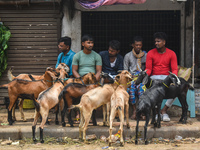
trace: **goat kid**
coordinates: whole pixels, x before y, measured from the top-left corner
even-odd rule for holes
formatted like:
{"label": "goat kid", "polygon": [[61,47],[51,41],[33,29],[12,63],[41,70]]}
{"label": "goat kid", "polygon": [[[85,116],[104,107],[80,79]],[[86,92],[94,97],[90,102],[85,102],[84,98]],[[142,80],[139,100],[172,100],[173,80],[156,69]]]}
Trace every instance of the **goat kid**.
{"label": "goat kid", "polygon": [[[157,122],[154,122],[154,127],[156,127],[160,128],[161,126],[160,122],[161,120],[160,112],[161,106],[162,101],[165,96],[166,92],[170,85],[170,84],[175,82],[175,84],[181,84],[177,81],[179,81],[178,77],[174,74],[170,74],[160,83],[156,86],[151,87],[151,88],[146,90],[140,97],[137,104],[136,111],[137,124],[136,125],[136,135],[135,144],[138,144],[138,128],[139,124],[140,116],[142,113],[146,116],[146,120],[144,128],[144,138],[145,144],[149,144],[148,143],[146,136],[147,132],[147,127],[149,122],[150,112],[151,114],[151,109],[153,110],[153,114],[152,118],[155,118],[155,110],[154,108],[157,104],[158,113],[158,117]],[[177,83],[174,80],[175,77],[177,82]]]}
{"label": "goat kid", "polygon": [[[19,75],[15,77],[12,73],[12,71],[10,68],[7,73],[7,74],[9,81],[11,81],[15,79],[22,79],[31,81],[42,80],[44,79],[44,75],[46,74],[41,75],[25,74],[19,74]],[[26,119],[23,112],[23,99],[19,98],[18,97],[19,102],[18,107],[19,105],[19,109],[21,116],[21,118],[24,120],[22,121],[26,121]],[[61,69],[61,68],[65,69],[66,72],[69,72],[69,68],[68,65],[67,65],[64,63],[60,63],[57,68],[57,69]],[[12,117],[13,121],[16,121],[15,113],[16,103],[15,103],[12,110]],[[50,67],[48,67],[47,66],[46,71],[53,71],[51,72],[55,71],[54,68]]]}
{"label": "goat kid", "polygon": [[52,87],[48,88],[47,90],[43,91],[39,94],[38,98],[35,102],[36,109],[35,110],[34,120],[32,128],[33,140],[34,141],[36,141],[35,134],[35,130],[37,122],[38,119],[41,114],[42,118],[42,121],[40,127],[40,142],[43,143],[44,143],[43,136],[43,129],[49,113],[49,110],[55,106],[56,106],[59,102],[62,109],[63,105],[62,107],[63,102],[61,101],[59,101],[58,97],[60,93],[64,87],[64,85],[63,81],[67,73],[66,73],[64,69],[61,69],[60,71],[60,75],[58,79],[55,82]]}
{"label": "goat kid", "polygon": [[[62,126],[64,127],[66,124],[64,118],[66,111],[72,104],[75,105],[79,103],[80,103],[81,96],[85,93],[92,89],[104,84],[105,83],[114,83],[114,79],[107,74],[102,72],[100,76],[100,83],[85,85],[77,83],[70,83],[66,86],[64,88],[61,92],[59,96],[59,100],[63,99],[65,103],[65,106],[63,110],[61,110],[62,118]],[[71,127],[73,127],[73,121],[71,117],[71,111],[69,108],[67,116],[68,120],[68,121]],[[95,115],[95,111],[97,110],[94,110],[92,115],[93,125],[97,125]]]}
{"label": "goat kid", "polygon": [[[127,83],[128,85],[132,79],[131,74],[126,70],[123,71],[115,77],[116,82],[112,84],[106,84],[102,87],[98,87],[89,91],[86,93],[82,95],[80,103],[77,105],[72,105],[71,109],[78,107],[80,110],[80,115],[81,115],[79,127],[79,137],[81,140],[82,136],[82,131],[83,133],[83,140],[86,141],[86,130],[90,120],[92,113],[93,110],[103,105],[105,106],[110,100],[113,93],[120,84],[126,87],[127,87]],[[105,119],[105,116],[104,117]]]}
{"label": "goat kid", "polygon": [[45,90],[49,87],[51,87],[54,79],[56,79],[56,75],[58,75],[58,73],[56,72],[46,71],[43,80],[35,81],[31,81],[20,79],[16,79],[11,82],[7,84],[1,85],[0,88],[4,88],[8,89],[8,94],[10,101],[8,108],[8,121],[11,126],[13,122],[12,117],[12,109],[13,105],[14,105],[19,97],[23,99],[28,97],[28,98],[32,99],[36,99],[41,91]]}
{"label": "goat kid", "polygon": [[112,138],[112,127],[113,121],[115,117],[115,116],[117,112],[120,119],[120,126],[119,130],[120,134],[120,143],[122,147],[124,145],[123,136],[123,132],[124,116],[124,107],[125,105],[126,113],[126,122],[127,128],[130,128],[129,121],[129,94],[127,92],[127,88],[126,88],[121,85],[119,85],[112,95],[111,98],[111,108],[110,121],[109,138],[109,146],[111,146]]}
{"label": "goat kid", "polygon": [[[182,107],[182,113],[181,117],[179,121],[180,122],[184,124],[186,124],[187,120],[187,116],[188,108],[187,99],[186,101],[188,89],[193,90],[195,89],[184,79],[180,77],[178,77],[180,81],[181,85],[179,86],[170,85],[166,92],[164,99],[169,99],[178,97],[180,103]],[[156,86],[162,82],[161,80],[153,80],[147,75],[146,71],[141,71],[138,76],[137,80],[135,82],[136,85],[140,84],[138,83],[143,83],[148,89],[152,87]],[[154,122],[155,118],[152,118],[152,123]]]}

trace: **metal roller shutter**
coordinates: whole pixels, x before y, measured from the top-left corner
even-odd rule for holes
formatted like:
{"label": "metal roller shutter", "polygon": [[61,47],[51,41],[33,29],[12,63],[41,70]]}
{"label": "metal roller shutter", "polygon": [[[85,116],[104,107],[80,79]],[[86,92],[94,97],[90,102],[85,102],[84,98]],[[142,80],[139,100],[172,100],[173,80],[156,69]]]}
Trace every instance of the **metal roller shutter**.
{"label": "metal roller shutter", "polygon": [[[51,66],[55,66],[58,54],[57,42],[60,35],[60,20],[59,5],[55,3],[43,3],[39,4],[21,5],[17,7],[12,5],[10,6],[0,6],[0,22],[9,27],[12,35],[9,42],[10,46],[8,50],[8,66],[2,77],[0,79],[0,84],[4,84],[9,82],[7,78],[7,72],[9,68],[13,67],[13,74],[16,76],[21,73],[28,73],[35,74],[39,75],[44,74],[46,67]],[[4,104],[4,97],[9,95],[8,94],[6,89],[0,89],[0,105]]]}

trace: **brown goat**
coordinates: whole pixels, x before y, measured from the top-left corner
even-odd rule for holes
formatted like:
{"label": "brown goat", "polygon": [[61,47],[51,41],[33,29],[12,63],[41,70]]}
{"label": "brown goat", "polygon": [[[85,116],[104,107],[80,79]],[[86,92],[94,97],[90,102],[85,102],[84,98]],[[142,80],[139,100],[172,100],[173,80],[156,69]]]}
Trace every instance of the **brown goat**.
{"label": "brown goat", "polygon": [[65,81],[65,85],[70,84],[68,83],[73,83],[88,84],[93,84],[97,82],[96,78],[94,73],[90,72],[80,77],[76,78],[69,78]]}
{"label": "brown goat", "polygon": [[[65,108],[61,111],[62,117],[62,126],[64,127],[66,124],[64,118],[66,110],[73,104],[75,105],[76,104],[80,103],[81,96],[85,93],[92,89],[97,87],[106,83],[113,83],[114,81],[114,79],[108,74],[102,72],[100,76],[100,83],[94,84],[85,85],[77,83],[71,83],[64,87],[64,88],[60,94],[59,97],[60,101],[62,99],[64,99],[65,104]],[[69,124],[73,127],[73,120],[71,118],[71,111],[69,108],[67,116]],[[93,122],[93,125],[97,125],[94,112],[95,111],[94,109],[92,118]]]}
{"label": "brown goat", "polygon": [[43,129],[47,118],[49,113],[49,110],[55,106],[56,106],[59,102],[62,108],[62,101],[59,101],[58,97],[60,93],[64,87],[64,83],[62,82],[64,79],[66,75],[66,73],[64,69],[60,69],[60,75],[58,79],[55,82],[52,87],[48,88],[47,90],[43,91],[39,94],[38,98],[35,102],[36,109],[35,110],[34,120],[32,128],[33,138],[34,141],[36,141],[35,136],[35,130],[37,122],[38,119],[41,114],[42,118],[42,121],[40,127],[40,140],[42,144],[44,142],[43,137]]}
{"label": "brown goat", "polygon": [[50,71],[46,71],[43,80],[34,81],[30,81],[21,79],[16,79],[11,82],[7,84],[1,85],[0,88],[6,88],[8,89],[8,93],[10,101],[8,108],[8,121],[11,126],[13,122],[12,117],[12,110],[13,106],[15,103],[18,97],[22,98],[23,99],[28,97],[31,99],[36,99],[41,91],[46,90],[47,88],[52,86],[54,78],[55,80],[56,78],[55,73]]}
{"label": "brown goat", "polygon": [[[9,80],[11,81],[15,79],[21,79],[33,81],[39,80],[43,80],[44,79],[44,75],[46,74],[41,75],[25,74],[19,74],[19,75],[15,77],[12,73],[11,69],[9,69],[7,75]],[[19,102],[18,107],[19,105],[19,109],[21,116],[21,118],[24,120],[22,121],[26,121],[23,111],[23,99],[19,98],[18,97]],[[66,72],[69,72],[69,66],[64,63],[60,63],[57,68],[57,69],[61,69],[61,68],[65,69]],[[14,122],[16,120],[15,113],[16,103],[15,103],[12,110],[12,118]],[[55,70],[51,67],[47,67],[46,70],[49,71],[53,71]]]}
{"label": "brown goat", "polygon": [[102,105],[106,105],[109,101],[110,103],[111,96],[114,92],[118,86],[118,85],[127,86],[132,79],[131,75],[127,70],[123,70],[122,72],[115,77],[116,81],[115,83],[111,84],[106,84],[102,87],[98,87],[89,91],[83,95],[79,104],[77,105],[72,105],[71,109],[77,107],[80,109],[81,119],[80,118],[79,133],[79,137],[81,140],[82,136],[82,131],[83,133],[83,140],[86,141],[86,130],[90,119],[92,114],[92,111],[97,108],[101,106]]}

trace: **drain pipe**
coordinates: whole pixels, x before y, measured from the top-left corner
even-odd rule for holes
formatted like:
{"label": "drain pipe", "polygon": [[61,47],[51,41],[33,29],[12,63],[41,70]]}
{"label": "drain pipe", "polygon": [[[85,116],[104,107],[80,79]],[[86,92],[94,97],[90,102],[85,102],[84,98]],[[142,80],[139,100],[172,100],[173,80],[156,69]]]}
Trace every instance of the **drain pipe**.
{"label": "drain pipe", "polygon": [[194,88],[194,71],[195,59],[195,55],[194,57],[195,53],[195,0],[193,0],[193,62],[192,75],[192,85]]}

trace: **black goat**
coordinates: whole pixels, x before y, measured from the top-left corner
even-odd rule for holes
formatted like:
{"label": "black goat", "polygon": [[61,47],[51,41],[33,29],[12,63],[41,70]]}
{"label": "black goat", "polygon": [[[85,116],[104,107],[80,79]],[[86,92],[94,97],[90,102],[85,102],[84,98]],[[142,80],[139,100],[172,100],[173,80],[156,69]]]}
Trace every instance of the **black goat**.
{"label": "black goat", "polygon": [[[184,79],[180,77],[178,77],[181,83],[181,85],[179,86],[172,86],[174,85],[169,86],[169,87],[166,92],[164,99],[169,99],[178,97],[180,103],[182,107],[182,113],[181,117],[179,121],[180,122],[184,124],[186,124],[187,120],[188,105],[186,100],[187,94],[188,89],[193,90],[195,89]],[[140,82],[141,83],[145,84],[147,88],[150,88],[157,85],[158,84],[162,82],[161,80],[153,80],[147,75],[146,71],[141,71],[138,76],[137,81],[136,79],[135,83],[137,86]],[[152,118],[152,123],[154,122],[155,118]]]}
{"label": "black goat", "polygon": [[[135,144],[138,144],[138,127],[141,113],[142,115],[143,113],[146,117],[146,122],[144,128],[144,138],[145,144],[148,144],[147,137],[146,139],[147,130],[147,126],[148,126],[151,109],[153,109],[157,104],[158,114],[158,118],[156,123],[154,120],[154,127],[156,127],[160,128],[161,127],[160,120],[161,122],[160,110],[161,104],[167,90],[172,82],[175,82],[174,78],[175,80],[175,77],[178,84],[178,78],[176,78],[176,75],[172,74],[170,74],[161,82],[155,86],[151,87],[151,88],[146,90],[140,97],[137,104],[136,111],[137,124],[136,127],[136,135]],[[153,118],[155,118],[155,110],[152,117]]]}

